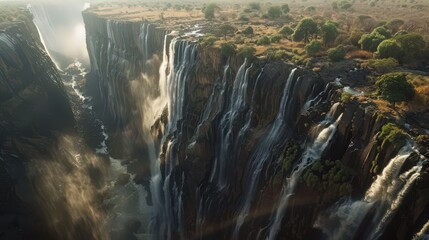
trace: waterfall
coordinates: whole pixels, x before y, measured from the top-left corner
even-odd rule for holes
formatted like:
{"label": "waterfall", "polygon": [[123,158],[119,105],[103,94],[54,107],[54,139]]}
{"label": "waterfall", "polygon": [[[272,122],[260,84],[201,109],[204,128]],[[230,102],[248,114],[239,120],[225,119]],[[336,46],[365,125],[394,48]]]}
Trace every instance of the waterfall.
{"label": "waterfall", "polygon": [[[247,60],[245,60],[236,74],[230,99],[226,99],[227,105],[225,112],[220,121],[218,135],[219,142],[217,144],[213,168],[210,179],[210,182],[215,183],[219,189],[225,188],[229,182],[229,175],[227,165],[233,161],[232,156],[237,153],[238,149],[235,148],[233,132],[233,125],[245,107],[245,100],[249,77],[249,71],[252,66],[246,68]],[[223,82],[226,82],[227,71],[230,69],[228,65],[225,69]]]}
{"label": "waterfall", "polygon": [[287,129],[287,123],[286,119],[287,115],[287,110],[290,109],[288,105],[291,101],[290,100],[294,94],[293,89],[295,81],[294,76],[297,69],[293,69],[290,74],[284,87],[282,96],[277,115],[274,122],[271,125],[262,139],[249,162],[250,166],[248,182],[245,187],[246,190],[242,200],[239,206],[239,212],[233,234],[233,239],[238,239],[239,237],[240,229],[249,213],[250,207],[255,195],[256,189],[259,182],[259,178],[267,160],[271,158],[273,153],[273,148],[283,140],[285,132]]}
{"label": "waterfall", "polygon": [[28,9],[34,16],[34,22],[39,32],[43,44],[51,57],[58,67],[62,68],[66,67],[75,60],[78,59],[86,64],[88,63],[88,54],[86,50],[85,30],[81,13],[81,11],[88,7],[88,3],[55,3],[32,3],[28,5]]}
{"label": "waterfall", "polygon": [[[184,228],[183,217],[183,211],[182,190],[185,179],[183,173],[181,176],[181,181],[171,181],[173,168],[178,164],[176,146],[177,141],[174,133],[178,127],[178,123],[183,117],[183,113],[186,84],[194,66],[197,60],[196,44],[190,42],[184,41],[174,38],[170,43],[168,55],[166,45],[164,46],[163,61],[160,68],[160,85],[161,95],[166,97],[168,110],[168,123],[165,134],[161,142],[161,146],[166,144],[167,148],[165,155],[164,168],[161,173],[160,159],[155,153],[153,154],[151,188],[155,211],[155,217],[150,228],[154,229],[160,238],[171,239],[173,231],[183,233],[183,231],[177,231]],[[165,71],[168,69],[170,70],[166,77]],[[166,174],[163,181],[162,174]],[[167,136],[171,137],[167,141]],[[167,55],[169,58],[167,62]]]}
{"label": "waterfall", "polygon": [[323,230],[330,238],[335,240],[350,239],[356,235],[358,229],[366,217],[373,211],[370,219],[371,223],[367,224],[368,228],[360,235],[366,239],[377,239],[390,221],[411,187],[419,175],[422,168],[421,163],[415,166],[403,173],[401,173],[402,166],[414,150],[408,142],[387,165],[382,172],[370,186],[362,200],[354,201],[349,200],[342,203],[338,203],[325,215],[320,215],[315,225]]}
{"label": "waterfall", "polygon": [[300,177],[305,169],[316,161],[320,160],[323,153],[328,146],[336,131],[338,124],[342,117],[342,114],[332,123],[333,114],[338,105],[339,104],[334,104],[324,120],[320,123],[318,127],[327,124],[327,126],[322,129],[316,138],[305,150],[301,158],[300,162],[295,168],[292,172],[291,176],[287,179],[287,185],[283,187],[279,204],[278,205],[273,213],[270,218],[270,225],[268,239],[272,240],[276,239],[277,234],[280,229],[282,220],[285,213],[289,198],[293,193]]}

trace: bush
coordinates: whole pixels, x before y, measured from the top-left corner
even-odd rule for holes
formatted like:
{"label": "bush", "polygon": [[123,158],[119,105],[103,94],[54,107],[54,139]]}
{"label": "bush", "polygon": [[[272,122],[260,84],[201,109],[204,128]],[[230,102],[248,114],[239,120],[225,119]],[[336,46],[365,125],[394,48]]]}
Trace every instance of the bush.
{"label": "bush", "polygon": [[396,124],[392,123],[388,123],[384,125],[383,124],[380,134],[378,135],[378,139],[383,141],[384,142],[389,142],[391,143],[399,140],[400,141],[401,141],[405,139],[405,135],[404,131],[399,128]]}
{"label": "bush", "polygon": [[285,59],[283,58],[287,57],[287,52],[284,50],[277,50],[274,52],[274,56],[273,56],[275,60],[279,61]]}
{"label": "bush", "polygon": [[202,9],[202,13],[203,12],[206,19],[210,20],[214,18],[215,16],[215,10],[216,12],[219,8],[220,9],[218,5],[214,3],[211,3],[209,4]]}
{"label": "bush", "polygon": [[200,40],[202,45],[205,46],[212,46],[217,40],[217,38],[211,34],[205,34],[203,38]]}
{"label": "bush", "polygon": [[320,50],[322,45],[320,41],[314,40],[305,46],[306,53],[310,56],[315,56]]}
{"label": "bush", "polygon": [[294,32],[294,30],[288,26],[283,26],[279,31],[278,33],[284,36],[289,36],[293,34]]}
{"label": "bush", "polygon": [[257,45],[268,45],[270,44],[270,40],[267,36],[263,36],[259,38],[257,42]]}
{"label": "bush", "polygon": [[243,46],[245,47],[240,48],[238,52],[238,55],[242,57],[250,59],[254,57],[256,52],[256,49],[252,47],[248,46]]}
{"label": "bush", "polygon": [[360,47],[361,45],[359,43],[360,39],[361,39],[363,34],[365,34],[361,31],[355,30],[350,33],[349,41],[351,45],[352,43],[352,45]]}
{"label": "bush", "polygon": [[346,103],[348,103],[352,101],[353,99],[353,95],[350,93],[346,92],[342,92],[341,98],[341,102]]}
{"label": "bush", "polygon": [[252,27],[250,26],[246,27],[242,32],[243,34],[248,35],[253,35],[254,33],[254,31]]}
{"label": "bush", "polygon": [[303,18],[298,24],[296,28],[292,37],[294,41],[304,41],[306,44],[308,41],[309,37],[313,34],[317,33],[318,31],[317,23],[311,18]]}
{"label": "bush", "polygon": [[283,4],[281,7],[282,12],[285,14],[289,13],[290,9],[288,4]]}
{"label": "bush", "polygon": [[407,80],[405,74],[401,73],[390,73],[382,75],[378,78],[376,83],[377,89],[377,94],[383,98],[391,103],[395,104],[397,102],[408,101],[412,99],[415,93],[414,88]]}
{"label": "bush", "polygon": [[383,26],[375,28],[372,32],[372,34],[376,34],[377,33],[383,35],[387,40],[387,38],[391,38],[392,36],[392,32],[390,30]]}
{"label": "bush", "polygon": [[422,52],[425,48],[426,47],[426,43],[421,35],[416,33],[410,33],[408,34],[400,35],[394,38],[400,43],[400,44],[403,49],[405,53],[405,59],[408,61],[420,60],[422,57]]}
{"label": "bush", "polygon": [[220,47],[221,53],[224,56],[229,57],[235,54],[236,52],[236,47],[234,43],[229,42],[227,43],[222,43]]}
{"label": "bush", "polygon": [[337,38],[339,34],[337,28],[334,23],[330,22],[325,22],[321,27],[321,32],[324,46],[328,46],[334,43]]}
{"label": "bush", "polygon": [[379,73],[382,74],[393,71],[395,68],[399,66],[399,62],[396,59],[392,58],[387,58],[383,59],[372,59],[362,65],[362,67],[368,68],[374,70]]}
{"label": "bush", "polygon": [[341,45],[340,45],[335,48],[332,48],[328,50],[328,56],[331,61],[336,62],[343,60],[346,54],[346,52],[343,46]]}
{"label": "bush", "polygon": [[273,6],[269,8],[267,14],[268,18],[273,19],[279,18],[282,14],[281,8],[278,6]]}
{"label": "bush", "polygon": [[360,44],[362,49],[365,50],[369,51],[374,52],[377,50],[379,44],[386,39],[384,36],[378,33],[372,34],[372,33],[370,34],[366,34],[362,35],[361,40],[360,38],[359,44]]}
{"label": "bush", "polygon": [[282,35],[278,34],[275,34],[270,37],[270,42],[272,43],[276,43],[280,42],[281,38],[282,40]]}
{"label": "bush", "polygon": [[377,57],[382,58],[394,58],[398,60],[398,61],[403,57],[404,53],[403,49],[402,48],[397,41],[392,39],[389,39],[382,42],[381,42],[377,49],[377,51],[375,54]]}

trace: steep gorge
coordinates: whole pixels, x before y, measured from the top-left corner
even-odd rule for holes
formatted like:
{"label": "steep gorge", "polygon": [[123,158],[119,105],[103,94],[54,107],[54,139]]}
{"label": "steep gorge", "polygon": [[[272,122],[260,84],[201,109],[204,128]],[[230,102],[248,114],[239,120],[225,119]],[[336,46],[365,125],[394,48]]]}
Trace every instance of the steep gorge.
{"label": "steep gorge", "polygon": [[[382,169],[401,154],[400,149],[408,142],[415,144],[407,135],[403,140],[387,141],[379,137],[384,124],[395,120],[383,117],[371,103],[340,102],[342,88],[329,79],[323,79],[310,71],[280,62],[267,62],[255,59],[243,59],[237,56],[223,57],[217,48],[204,48],[194,42],[178,37],[167,29],[158,28],[156,23],[133,21],[117,21],[85,11],[84,16],[91,67],[87,87],[88,93],[94,97],[96,111],[102,113],[111,137],[108,143],[113,155],[127,161],[129,171],[136,173],[136,181],[146,185],[155,214],[151,230],[159,239],[230,239],[281,238],[304,239],[320,239],[323,234],[332,238],[332,226],[323,226],[315,221],[323,215],[341,213],[333,205],[342,198],[360,199],[371,186],[377,174],[385,175]],[[404,190],[395,209],[385,209],[377,213],[370,209],[358,227],[360,235],[352,233],[351,238],[358,239],[373,231],[373,226],[383,219],[383,231],[376,236],[381,239],[408,239],[421,230],[427,221],[428,203],[424,193],[427,189],[427,148],[422,147],[420,156],[417,150],[412,151],[391,177],[403,182],[397,186]],[[388,198],[381,200],[393,205],[394,199]],[[400,175],[415,176],[408,184],[409,178]],[[372,198],[365,201],[379,201]]]}

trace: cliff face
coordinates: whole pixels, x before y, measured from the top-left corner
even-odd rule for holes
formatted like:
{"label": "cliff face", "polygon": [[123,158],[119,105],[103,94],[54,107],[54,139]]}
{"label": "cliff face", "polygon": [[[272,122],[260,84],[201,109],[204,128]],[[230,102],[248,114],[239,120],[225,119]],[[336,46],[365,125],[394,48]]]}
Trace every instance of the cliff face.
{"label": "cliff face", "polygon": [[[390,210],[381,205],[379,213],[369,207],[362,211],[355,207],[361,198],[373,203],[394,201],[395,197],[373,196],[367,190],[377,187],[374,180],[378,173],[395,182],[401,173],[408,172],[394,188],[402,190],[408,196],[422,192],[426,167],[414,168],[422,160],[408,148],[406,161],[398,157],[405,140],[386,141],[379,136],[382,127],[390,120],[380,115],[371,103],[340,102],[342,88],[320,78],[313,73],[284,63],[245,59],[236,56],[224,58],[216,48],[203,48],[195,43],[166,35],[166,31],[147,23],[129,22],[117,22],[101,18],[89,12],[84,12],[87,33],[87,42],[92,68],[88,90],[92,93],[111,128],[122,139],[126,139],[119,148],[118,155],[124,154],[124,146],[134,151],[126,153],[126,157],[150,161],[131,170],[151,175],[150,192],[156,214],[152,228],[160,239],[188,239],[192,238],[221,239],[289,238],[293,239],[328,238],[341,231],[318,223],[319,216],[330,215],[329,219],[341,219],[340,210],[332,207],[341,197],[351,196],[351,204],[343,207],[359,213],[356,229],[363,233],[355,238],[378,235],[385,239],[411,237],[424,223],[426,204],[422,196],[418,202],[410,200]],[[397,230],[378,232],[378,221],[382,230],[389,229],[404,216],[411,220]],[[395,175],[382,170],[394,160],[399,162]],[[414,204],[419,204],[419,211],[408,211]],[[409,231],[412,224],[417,226]],[[315,226],[325,231],[316,230]]]}
{"label": "cliff face", "polygon": [[40,167],[36,160],[51,157],[51,149],[58,147],[56,134],[72,132],[74,127],[74,119],[70,104],[62,83],[60,76],[48,55],[42,50],[39,38],[30,29],[35,29],[34,25],[28,26],[24,23],[9,23],[1,26],[0,33],[0,147],[1,196],[0,209],[2,216],[1,232],[7,239],[49,237],[46,219],[43,216],[37,192],[39,189],[29,174],[29,169]]}

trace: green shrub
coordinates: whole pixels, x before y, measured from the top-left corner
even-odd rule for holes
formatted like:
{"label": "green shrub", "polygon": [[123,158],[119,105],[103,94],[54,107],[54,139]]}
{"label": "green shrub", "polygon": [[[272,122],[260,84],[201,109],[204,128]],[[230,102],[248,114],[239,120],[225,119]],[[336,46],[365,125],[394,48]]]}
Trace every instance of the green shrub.
{"label": "green shrub", "polygon": [[220,9],[218,5],[214,3],[211,3],[204,7],[203,6],[202,12],[203,12],[206,19],[210,20],[214,18],[215,16],[215,12]]}
{"label": "green shrub", "polygon": [[281,9],[283,13],[284,14],[285,14],[289,13],[290,9],[288,4],[283,4],[281,7]]}
{"label": "green shrub", "polygon": [[269,8],[267,14],[268,18],[273,19],[279,18],[282,14],[281,8],[278,6],[273,6]]}
{"label": "green shrub", "polygon": [[405,132],[396,125],[397,124],[392,123],[388,123],[384,125],[383,124],[380,134],[378,135],[378,139],[383,141],[383,146],[385,142],[390,142],[390,143],[398,141],[403,141],[406,137]]}
{"label": "green shrub", "polygon": [[293,34],[294,32],[294,30],[288,26],[283,26],[279,31],[278,33],[284,36],[289,36]]}
{"label": "green shrub", "polygon": [[222,43],[220,47],[221,53],[224,56],[228,57],[234,55],[236,52],[236,47],[234,43],[229,42],[227,43]]}
{"label": "green shrub", "polygon": [[278,34],[273,34],[275,35],[271,35],[270,40],[271,43],[276,43],[280,42],[281,38],[282,40],[282,35]]}
{"label": "green shrub", "polygon": [[375,54],[377,57],[382,58],[394,58],[398,60],[399,60],[403,57],[404,53],[403,49],[402,48],[396,40],[392,39],[389,39],[382,42],[381,42],[377,49],[377,51]]}
{"label": "green shrub", "polygon": [[372,33],[370,34],[366,34],[362,35],[361,40],[360,38],[359,44],[360,44],[362,49],[365,50],[369,51],[374,52],[376,51],[379,44],[386,39],[384,36],[378,33],[372,34]]}
{"label": "green shrub", "polygon": [[350,33],[349,41],[350,43],[351,44],[355,46],[360,46],[358,47],[362,46],[359,44],[360,39],[361,39],[363,34],[364,34],[363,32],[358,30],[355,30]]}
{"label": "green shrub", "polygon": [[390,30],[383,26],[382,26],[375,28],[372,32],[372,34],[376,34],[377,33],[383,35],[387,40],[387,38],[391,38],[392,36],[392,32]]}
{"label": "green shrub", "polygon": [[263,36],[259,38],[257,42],[257,45],[268,45],[270,44],[270,40],[269,37],[265,36]]}
{"label": "green shrub", "polygon": [[340,45],[335,48],[332,48],[328,50],[328,56],[331,61],[336,62],[343,60],[346,54],[346,52],[343,46],[341,45]]}
{"label": "green shrub", "polygon": [[321,42],[316,40],[314,40],[305,46],[306,53],[310,56],[315,56],[320,50],[322,46]]}
{"label": "green shrub", "polygon": [[405,34],[395,37],[395,39],[399,42],[405,53],[405,60],[409,61],[420,60],[422,57],[422,53],[426,46],[426,43],[424,39],[420,34],[414,33],[408,33],[410,34]]}
{"label": "green shrub", "polygon": [[397,67],[399,66],[399,62],[396,59],[392,58],[386,58],[384,59],[371,59],[367,62],[361,65],[363,66],[363,67],[371,69],[381,74],[387,73],[392,71]]}
{"label": "green shrub", "polygon": [[337,38],[339,34],[339,33],[335,24],[331,22],[325,22],[321,27],[321,33],[323,41],[324,46],[328,46],[334,43]]}
{"label": "green shrub", "polygon": [[274,60],[275,60],[279,61],[284,59],[287,55],[287,52],[284,50],[276,50],[274,53]]}
{"label": "green shrub", "polygon": [[298,24],[294,32],[292,37],[293,39],[293,41],[304,41],[306,44],[308,41],[310,36],[313,34],[317,33],[318,31],[317,23],[311,18],[303,18]]}
{"label": "green shrub", "polygon": [[382,75],[378,78],[376,82],[377,90],[377,94],[386,100],[395,105],[396,102],[408,101],[412,99],[415,93],[414,87],[408,82],[404,73],[390,73]]}
{"label": "green shrub", "polygon": [[199,40],[203,46],[212,46],[217,40],[217,39],[214,35],[210,34],[205,34],[203,38]]}
{"label": "green shrub", "polygon": [[248,35],[253,35],[254,33],[254,31],[252,27],[251,26],[247,26],[242,32],[243,34]]}
{"label": "green shrub", "polygon": [[343,91],[341,97],[341,102],[346,103],[348,103],[352,101],[353,99],[353,95],[350,93]]}
{"label": "green shrub", "polygon": [[242,57],[250,59],[254,57],[256,52],[256,49],[252,47],[248,46],[245,46],[243,47],[238,50],[238,55]]}

